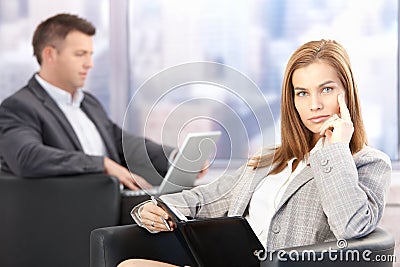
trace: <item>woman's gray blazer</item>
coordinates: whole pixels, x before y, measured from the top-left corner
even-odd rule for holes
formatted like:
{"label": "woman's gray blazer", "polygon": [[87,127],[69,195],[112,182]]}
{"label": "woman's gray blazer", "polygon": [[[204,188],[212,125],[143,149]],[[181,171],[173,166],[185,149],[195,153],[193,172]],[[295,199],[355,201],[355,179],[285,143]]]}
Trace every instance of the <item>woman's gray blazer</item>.
{"label": "woman's gray blazer", "polygon": [[[336,143],[325,146],[309,156],[308,164],[292,181],[288,186],[279,204],[270,224],[266,249],[273,250],[288,247],[319,243],[335,239],[344,239],[363,236],[368,234],[374,230],[382,216],[385,203],[385,194],[389,186],[391,177],[391,162],[387,155],[377,150],[367,146],[352,156],[348,144]],[[244,166],[231,175],[225,174],[209,184],[175,194],[162,196],[162,199],[175,206],[187,216],[198,217],[244,216],[253,193],[259,183],[268,172],[269,168],[260,168],[255,170],[251,167]]]}

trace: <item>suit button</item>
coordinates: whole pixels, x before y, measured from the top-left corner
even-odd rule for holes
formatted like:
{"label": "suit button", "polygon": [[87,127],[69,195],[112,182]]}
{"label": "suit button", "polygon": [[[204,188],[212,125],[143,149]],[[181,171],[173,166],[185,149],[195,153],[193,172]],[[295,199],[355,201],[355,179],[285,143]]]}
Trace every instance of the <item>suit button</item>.
{"label": "suit button", "polygon": [[329,162],[329,160],[327,159],[323,159],[325,160],[321,160],[321,164],[322,166],[326,166]]}
{"label": "suit button", "polygon": [[280,232],[280,226],[276,224],[275,224],[272,229],[272,232],[276,234]]}
{"label": "suit button", "polygon": [[325,173],[330,173],[332,169],[332,166],[329,166],[323,169],[324,174]]}

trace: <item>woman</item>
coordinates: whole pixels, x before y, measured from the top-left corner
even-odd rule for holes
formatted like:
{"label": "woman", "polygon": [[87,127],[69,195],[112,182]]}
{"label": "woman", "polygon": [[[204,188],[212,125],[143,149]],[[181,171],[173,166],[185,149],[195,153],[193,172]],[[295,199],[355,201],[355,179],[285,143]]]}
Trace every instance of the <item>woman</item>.
{"label": "woman", "polygon": [[[391,169],[390,159],[383,153],[368,146],[362,118],[357,87],[354,80],[348,55],[343,47],[334,40],[310,41],[297,49],[289,60],[286,69],[282,89],[281,108],[281,145],[273,149],[265,149],[262,154],[254,157],[233,175],[224,175],[212,183],[179,193],[162,196],[164,201],[180,210],[185,216],[197,217],[245,216],[255,233],[267,250],[276,250],[281,248],[314,244],[339,239],[355,238],[367,235],[375,229],[381,219],[385,202],[385,193],[390,183]],[[133,212],[139,224],[152,232],[168,230],[161,218],[170,219],[165,211],[150,202],[134,208]],[[135,261],[126,261],[122,266],[133,266]]]}

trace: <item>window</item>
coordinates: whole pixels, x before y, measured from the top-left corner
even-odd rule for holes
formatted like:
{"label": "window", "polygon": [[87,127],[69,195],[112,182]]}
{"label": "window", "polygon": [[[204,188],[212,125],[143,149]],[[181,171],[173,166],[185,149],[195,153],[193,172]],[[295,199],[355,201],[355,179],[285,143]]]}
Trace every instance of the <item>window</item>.
{"label": "window", "polygon": [[[143,134],[155,140],[176,146],[178,132],[184,123],[186,131],[219,129],[218,123],[198,116],[205,114],[229,126],[219,143],[218,158],[245,158],[265,143],[265,139],[259,137],[261,132],[267,135],[267,140],[278,140],[279,134],[273,127],[258,129],[252,112],[237,95],[227,93],[225,89],[214,84],[188,84],[180,86],[163,97],[154,107],[150,117],[147,111],[149,106],[148,95],[136,103],[125,116],[124,112],[131,98],[137,96],[143,83],[161,71],[184,63],[206,61],[224,64],[252,80],[268,102],[270,110],[266,110],[266,115],[272,114],[274,119],[279,123],[279,98],[284,68],[289,56],[297,46],[311,39],[329,38],[338,40],[345,46],[351,58],[361,97],[363,113],[370,144],[386,152],[393,159],[398,159],[398,4],[398,0],[366,1],[280,0],[244,0],[240,1],[184,0],[137,0],[115,1],[111,5],[109,0],[91,1],[72,0],[64,3],[45,0],[0,0],[0,68],[0,101],[23,86],[38,68],[36,61],[32,55],[31,38],[35,27],[43,19],[60,12],[72,12],[87,18],[94,23],[97,29],[94,55],[95,67],[91,70],[85,89],[94,93],[104,105],[114,120],[120,123],[125,120],[125,128],[137,134]],[[212,104],[208,101],[191,101],[205,96],[211,98],[219,104]],[[150,89],[147,93],[153,97],[159,93]],[[176,119],[165,121],[171,114],[182,119]],[[199,118],[185,124],[187,117]],[[126,80],[120,79],[124,72]],[[116,20],[124,23],[116,25]]]}
{"label": "window", "polygon": [[[228,97],[221,88],[211,88],[209,84],[200,84],[185,86],[177,90],[172,90],[156,103],[148,103],[145,99],[155,99],[148,94],[160,94],[151,88],[140,100],[134,98],[140,91],[140,86],[149,78],[167,68],[187,62],[208,61],[223,63],[246,75],[258,85],[268,102],[275,120],[279,122],[279,98],[285,65],[292,52],[301,44],[312,39],[334,39],[343,44],[349,53],[361,97],[363,114],[370,144],[386,152],[393,159],[397,159],[398,113],[397,79],[398,75],[397,59],[398,47],[398,4],[397,0],[369,1],[275,0],[218,1],[206,0],[191,1],[179,0],[162,1],[128,0],[128,20],[129,91],[135,102],[135,108],[129,108],[125,122],[127,127],[158,141],[175,144],[178,133],[186,127],[192,130],[209,130],[215,128],[215,124],[205,120],[195,120],[189,128],[187,122],[175,118],[175,126],[167,119],[172,116],[185,118],[203,116],[205,109],[213,117],[230,126],[232,122],[228,114],[234,114],[242,120],[243,124],[237,123],[230,132],[224,132],[223,141],[218,145],[219,158],[245,158],[260,146],[265,145],[265,139],[260,139],[260,132],[267,133],[270,140],[275,133],[273,128],[255,129],[256,125],[248,122],[249,112],[237,97],[233,96]],[[206,101],[202,104],[192,100],[208,96],[226,106],[223,110],[215,108]],[[232,154],[232,147],[227,147],[228,141],[237,140],[245,140],[246,136],[249,142],[230,142],[236,150]],[[182,109],[182,103],[192,102],[192,107],[188,104]],[[149,105],[155,105],[149,114]]]}

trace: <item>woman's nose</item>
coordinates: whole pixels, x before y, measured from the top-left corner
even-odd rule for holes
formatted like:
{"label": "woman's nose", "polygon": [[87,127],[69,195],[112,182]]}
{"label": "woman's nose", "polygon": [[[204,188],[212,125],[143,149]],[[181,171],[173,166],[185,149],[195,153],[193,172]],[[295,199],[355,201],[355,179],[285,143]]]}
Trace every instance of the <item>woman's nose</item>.
{"label": "woman's nose", "polygon": [[309,99],[311,99],[310,108],[312,110],[317,110],[322,109],[323,105],[321,100],[319,96],[318,95],[314,95]]}

